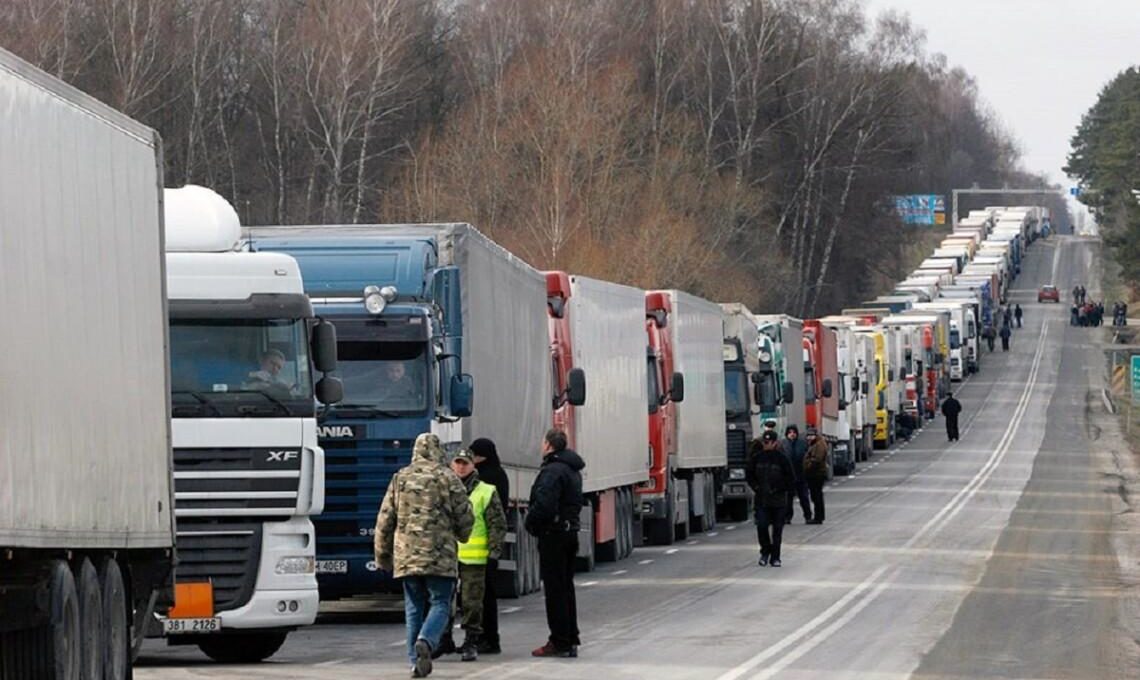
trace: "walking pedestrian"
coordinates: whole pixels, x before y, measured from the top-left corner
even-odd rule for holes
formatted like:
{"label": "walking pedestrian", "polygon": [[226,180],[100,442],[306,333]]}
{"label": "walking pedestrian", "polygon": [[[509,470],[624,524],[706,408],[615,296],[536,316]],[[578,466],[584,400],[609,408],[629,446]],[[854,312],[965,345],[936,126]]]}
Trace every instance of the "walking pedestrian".
{"label": "walking pedestrian", "polygon": [[1003,326],[1008,327],[1012,327],[1012,309],[1008,306],[1004,309],[1003,316]]}
{"label": "walking pedestrian", "polygon": [[448,622],[458,568],[457,545],[470,537],[474,521],[470,500],[462,482],[444,463],[444,454],[437,435],[425,433],[418,436],[414,444],[411,464],[401,469],[391,479],[377,518],[374,539],[375,558],[379,568],[402,580],[405,604],[408,657],[412,667],[412,677],[427,677],[432,671],[431,653],[439,644]]}
{"label": "walking pedestrian", "polygon": [[1022,328],[1022,324],[1023,312],[1019,304],[1015,304],[1014,312],[1014,316],[1016,323],[1017,328]]}
{"label": "walking pedestrian", "polygon": [[1000,334],[1003,352],[1009,350],[1010,340],[1012,333],[1009,325],[1003,325]]}
{"label": "walking pedestrian", "polygon": [[1075,303],[1071,306],[1070,325],[1073,326],[1079,326],[1079,306]]}
{"label": "walking pedestrian", "polygon": [[[505,515],[509,511],[510,485],[508,477],[500,462],[495,443],[489,438],[480,438],[473,441],[469,447],[474,456],[475,464],[481,480],[495,487]],[[478,654],[501,654],[501,643],[499,629],[496,584],[499,562],[497,556],[489,556],[486,567],[485,588],[483,607],[483,633],[478,646]]]}
{"label": "walking pedestrian", "polygon": [[469,449],[460,449],[451,461],[451,468],[463,483],[471,502],[474,522],[469,538],[458,544],[458,552],[460,587],[460,599],[462,610],[462,627],[465,632],[465,640],[459,649],[462,661],[476,661],[478,654],[478,648],[483,629],[483,608],[488,559],[499,559],[507,530],[506,516],[496,488],[492,485],[482,481],[475,467],[474,455]]}
{"label": "walking pedestrian", "polygon": [[1082,284],[1079,288],[1079,292],[1081,304],[1085,304],[1087,300],[1087,292],[1085,287]]}
{"label": "walking pedestrian", "polygon": [[579,517],[584,502],[581,473],[586,464],[577,453],[567,447],[566,434],[557,428],[546,432],[542,446],[542,464],[531,491],[525,529],[538,539],[540,573],[543,584],[547,619],[550,633],[547,643],[532,651],[532,656],[574,658],[580,643],[573,576],[578,546]]}
{"label": "walking pedestrian", "polygon": [[795,479],[791,463],[782,451],[777,433],[773,431],[764,431],[760,438],[751,441],[746,468],[746,481],[753,490],[755,498],[754,516],[760,550],[759,566],[781,567],[782,535],[789,495],[794,491]]}
{"label": "walking pedestrian", "polygon": [[809,443],[809,448],[805,458],[805,477],[807,481],[813,507],[813,518],[810,524],[823,524],[825,519],[825,510],[823,488],[827,478],[829,463],[829,447],[827,441],[819,435],[815,428],[808,428],[806,435]]}
{"label": "walking pedestrian", "polygon": [[1072,297],[1074,306],[1082,305],[1082,301],[1080,298],[1080,285],[1075,285],[1072,291]]}
{"label": "walking pedestrian", "polygon": [[803,464],[804,456],[807,450],[807,443],[799,437],[798,428],[794,423],[786,427],[783,445],[784,452],[790,461],[795,479],[794,494],[788,494],[786,510],[787,524],[791,524],[794,517],[794,500],[793,495],[798,498],[800,506],[806,522],[811,522],[812,516],[808,488],[803,473]]}
{"label": "walking pedestrian", "polygon": [[996,334],[994,327],[991,325],[986,325],[983,331],[983,336],[987,343],[989,351],[992,353],[994,349]]}
{"label": "walking pedestrian", "polygon": [[953,393],[948,393],[947,398],[943,403],[941,411],[946,420],[946,424],[948,441],[959,441],[959,436],[958,418],[961,411],[961,405],[959,401],[953,397]]}

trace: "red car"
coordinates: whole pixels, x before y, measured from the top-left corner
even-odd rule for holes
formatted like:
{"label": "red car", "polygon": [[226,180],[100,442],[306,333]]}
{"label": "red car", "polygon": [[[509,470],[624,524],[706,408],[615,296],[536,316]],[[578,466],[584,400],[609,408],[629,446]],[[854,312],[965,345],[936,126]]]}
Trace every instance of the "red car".
{"label": "red car", "polygon": [[1037,298],[1038,303],[1048,300],[1058,303],[1060,302],[1060,294],[1058,288],[1052,285],[1043,285],[1039,290]]}

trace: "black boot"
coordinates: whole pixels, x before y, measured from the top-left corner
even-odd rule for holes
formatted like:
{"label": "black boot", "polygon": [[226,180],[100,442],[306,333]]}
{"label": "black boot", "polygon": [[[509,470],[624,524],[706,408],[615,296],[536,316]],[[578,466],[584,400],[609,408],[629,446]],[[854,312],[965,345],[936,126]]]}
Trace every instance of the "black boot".
{"label": "black boot", "polygon": [[462,645],[459,650],[461,654],[461,660],[465,662],[474,661],[478,658],[479,634],[468,633]]}
{"label": "black boot", "polygon": [[481,637],[476,650],[481,654],[500,654],[501,650],[500,643],[497,639],[493,640],[488,638]]}

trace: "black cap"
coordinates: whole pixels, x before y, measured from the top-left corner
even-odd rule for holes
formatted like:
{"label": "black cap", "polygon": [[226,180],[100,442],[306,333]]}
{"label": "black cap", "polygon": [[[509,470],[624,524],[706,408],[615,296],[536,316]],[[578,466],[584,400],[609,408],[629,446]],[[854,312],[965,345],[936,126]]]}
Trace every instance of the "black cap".
{"label": "black cap", "polygon": [[775,442],[779,441],[779,435],[773,430],[768,430],[763,432],[761,438],[762,442]]}

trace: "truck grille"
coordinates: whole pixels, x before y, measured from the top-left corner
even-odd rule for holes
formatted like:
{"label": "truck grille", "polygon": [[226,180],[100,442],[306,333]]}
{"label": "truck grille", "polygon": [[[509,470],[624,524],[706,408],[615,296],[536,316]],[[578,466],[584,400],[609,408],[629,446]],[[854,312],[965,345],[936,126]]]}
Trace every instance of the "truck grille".
{"label": "truck grille", "polygon": [[372,555],[372,533],[378,511],[392,477],[411,460],[411,441],[379,440],[327,440],[320,442],[325,454],[325,511],[314,519],[317,536],[317,556]]}
{"label": "truck grille", "polygon": [[228,611],[242,607],[249,602],[256,584],[262,536],[260,522],[221,522],[214,520],[201,521],[181,519],[176,522],[178,563],[175,574],[178,582],[212,582],[215,611]]}
{"label": "truck grille", "polygon": [[729,464],[736,463],[744,463],[746,458],[747,450],[747,435],[745,431],[741,430],[727,430],[727,461]]}
{"label": "truck grille", "polygon": [[287,518],[295,514],[301,473],[302,452],[299,448],[174,448],[175,513],[178,518],[256,517],[265,521]]}

